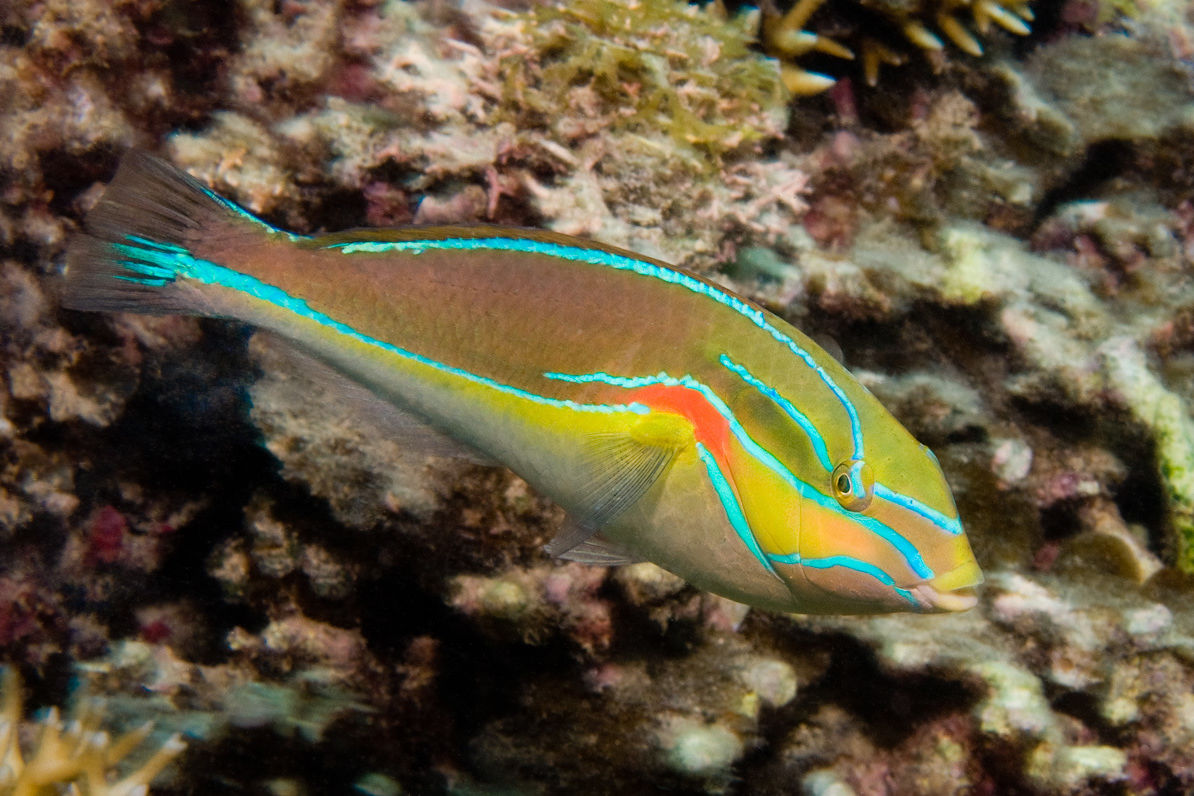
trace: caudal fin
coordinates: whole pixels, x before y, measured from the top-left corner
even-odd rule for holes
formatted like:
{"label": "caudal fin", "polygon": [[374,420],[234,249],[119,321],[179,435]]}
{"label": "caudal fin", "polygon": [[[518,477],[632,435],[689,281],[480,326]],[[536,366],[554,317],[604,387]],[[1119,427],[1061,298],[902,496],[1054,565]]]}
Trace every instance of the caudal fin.
{"label": "caudal fin", "polygon": [[186,277],[196,262],[195,245],[218,241],[221,251],[236,251],[239,238],[247,241],[273,229],[170,164],[142,152],[132,151],[124,157],[116,174],[96,206],[86,217],[84,233],[77,234],[68,247],[61,297],[63,305],[73,309],[157,313],[219,314],[201,288]]}

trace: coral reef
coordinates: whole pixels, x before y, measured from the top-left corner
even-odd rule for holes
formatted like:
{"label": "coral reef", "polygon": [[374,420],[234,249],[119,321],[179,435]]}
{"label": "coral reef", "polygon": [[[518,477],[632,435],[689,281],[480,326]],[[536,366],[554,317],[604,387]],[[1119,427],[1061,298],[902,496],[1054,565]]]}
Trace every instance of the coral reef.
{"label": "coral reef", "polygon": [[[251,46],[236,56],[230,69],[257,88],[235,92],[235,107],[216,111],[205,130],[171,137],[171,157],[257,212],[276,215],[292,226],[308,226],[296,200],[306,185],[349,191],[366,202],[362,214],[373,223],[527,220],[527,207],[538,224],[573,234],[587,234],[698,267],[713,265],[745,234],[763,231],[776,238],[803,213],[804,176],[787,157],[753,158],[783,135],[788,113],[776,63],[751,51],[747,20],[730,20],[675,0],[652,2],[631,9],[616,0],[595,0],[577,5],[534,4],[526,14],[504,13],[480,5],[438,29],[409,3],[392,0],[345,12],[296,15],[285,37],[266,57]],[[277,68],[295,40],[339,39],[344,44],[339,62],[324,68],[325,95]],[[267,119],[253,109],[266,84],[288,111]],[[279,165],[296,159],[308,165],[284,174]]]}
{"label": "coral reef", "polygon": [[[1194,418],[1194,82],[1194,20],[1187,2],[809,2],[762,19],[765,41],[751,42],[755,17],[665,0],[589,0],[494,6],[480,2],[66,2],[0,5],[0,373],[0,653],[25,676],[31,707],[63,704],[69,693],[100,695],[113,738],[152,721],[161,763],[189,744],[153,792],[582,793],[1178,793],[1194,790]],[[84,315],[57,307],[53,278],[66,244],[128,145],[156,150],[268,220],[304,233],[369,224],[498,222],[587,235],[693,268],[793,321],[839,357],[939,457],[988,580],[976,609],[960,616],[813,617],[771,616],[703,593],[648,563],[609,570],[551,561],[541,549],[563,523],[561,511],[504,470],[441,455],[328,387],[332,376],[259,335],[218,320]],[[816,98],[790,100],[855,55],[864,80],[919,49],[871,90],[845,78]],[[11,684],[5,700],[8,753],[40,759]],[[79,726],[49,721],[42,740],[55,755],[100,728],[93,712]],[[79,747],[107,775],[136,736]],[[7,764],[11,783],[38,769]]]}

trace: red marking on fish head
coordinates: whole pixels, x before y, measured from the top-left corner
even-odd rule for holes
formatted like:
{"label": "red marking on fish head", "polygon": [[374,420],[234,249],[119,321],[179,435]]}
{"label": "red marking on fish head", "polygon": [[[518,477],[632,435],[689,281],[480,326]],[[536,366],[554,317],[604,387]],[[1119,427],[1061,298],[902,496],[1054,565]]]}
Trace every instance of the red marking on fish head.
{"label": "red marking on fish head", "polygon": [[688,419],[693,424],[695,439],[709,449],[720,463],[725,463],[730,433],[728,422],[699,390],[680,385],[650,385],[632,391],[633,400],[656,410],[678,414]]}

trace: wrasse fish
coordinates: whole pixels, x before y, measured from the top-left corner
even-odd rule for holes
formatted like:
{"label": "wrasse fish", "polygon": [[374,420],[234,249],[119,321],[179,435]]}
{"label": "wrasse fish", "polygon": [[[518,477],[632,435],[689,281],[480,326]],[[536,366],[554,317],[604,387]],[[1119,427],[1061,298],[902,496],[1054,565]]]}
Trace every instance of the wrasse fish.
{"label": "wrasse fish", "polygon": [[314,237],[291,234],[268,225],[165,162],[137,152],[128,155],[67,253],[63,303],[80,309],[231,317],[274,331],[401,413],[510,469],[565,508],[571,519],[547,547],[550,554],[605,566],[647,559],[703,588],[764,609],[806,613],[964,610],[975,603],[973,587],[983,580],[938,462],[840,365],[791,325],[723,288],[665,263],[597,243],[546,232],[485,226],[356,230]]}

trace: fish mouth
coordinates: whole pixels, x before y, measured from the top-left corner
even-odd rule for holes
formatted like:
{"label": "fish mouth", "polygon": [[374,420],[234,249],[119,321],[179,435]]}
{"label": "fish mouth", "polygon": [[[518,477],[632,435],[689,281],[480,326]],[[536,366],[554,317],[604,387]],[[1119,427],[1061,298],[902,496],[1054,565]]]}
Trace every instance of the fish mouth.
{"label": "fish mouth", "polygon": [[972,609],[977,603],[977,595],[974,589],[969,587],[948,592],[940,592],[927,583],[912,588],[912,593],[926,610],[934,612],[958,612]]}
{"label": "fish mouth", "polygon": [[977,603],[977,595],[974,587],[982,583],[983,575],[976,562],[971,561],[912,588],[911,592],[926,610],[937,612],[957,612],[972,609]]}

